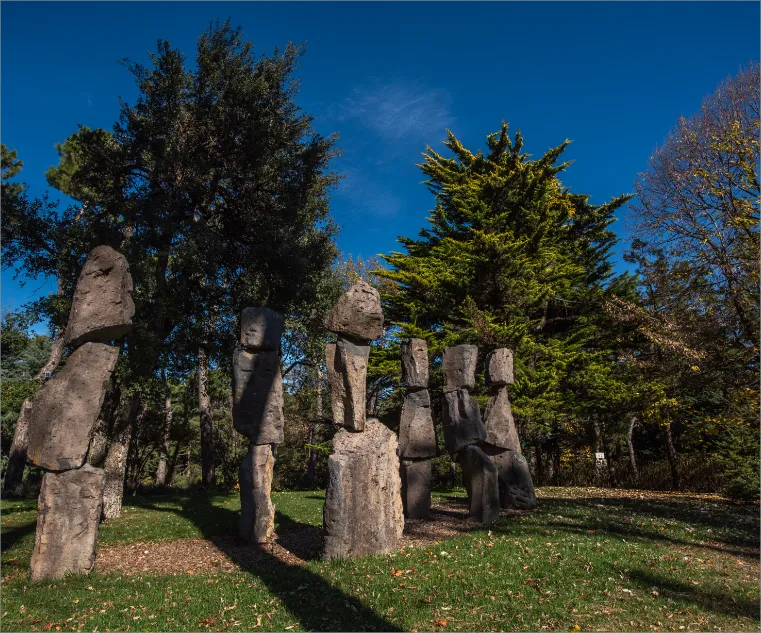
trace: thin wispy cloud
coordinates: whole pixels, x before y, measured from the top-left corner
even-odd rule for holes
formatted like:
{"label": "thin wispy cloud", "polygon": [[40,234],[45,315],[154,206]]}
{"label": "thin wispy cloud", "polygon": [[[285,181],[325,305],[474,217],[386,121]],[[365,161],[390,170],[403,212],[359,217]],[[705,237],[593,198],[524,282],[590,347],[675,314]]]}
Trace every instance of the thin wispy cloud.
{"label": "thin wispy cloud", "polygon": [[364,214],[368,214],[378,218],[389,218],[394,216],[401,210],[402,202],[386,184],[371,176],[366,171],[354,168],[341,169],[345,176],[337,187],[335,194],[340,197],[355,210]]}
{"label": "thin wispy cloud", "polygon": [[363,125],[374,132],[383,140],[390,143],[427,141],[444,136],[445,129],[451,126],[454,120],[450,110],[450,96],[445,90],[404,82],[382,82],[377,80],[368,85],[354,88],[349,96],[345,98],[338,108],[337,119],[341,121],[356,119]]}

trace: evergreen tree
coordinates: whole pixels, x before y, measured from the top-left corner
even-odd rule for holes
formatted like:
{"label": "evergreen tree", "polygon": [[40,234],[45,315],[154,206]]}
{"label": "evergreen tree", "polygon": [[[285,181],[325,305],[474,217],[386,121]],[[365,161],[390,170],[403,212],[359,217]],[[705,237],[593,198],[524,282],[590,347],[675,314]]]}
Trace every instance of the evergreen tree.
{"label": "evergreen tree", "polygon": [[557,176],[569,165],[558,161],[569,142],[565,142],[533,161],[523,150],[523,137],[518,132],[511,141],[506,123],[498,132],[487,137],[487,152],[471,153],[449,132],[445,145],[454,155],[449,159],[428,148],[421,169],[436,200],[427,228],[420,231],[420,239],[399,238],[407,253],[394,252],[383,257],[391,267],[377,273],[394,283],[382,291],[386,318],[399,327],[401,335],[427,338],[431,352],[438,355],[444,346],[465,342],[480,344],[483,353],[504,345],[516,351],[516,383],[510,392],[519,418],[533,432],[549,434],[554,424],[579,407],[570,388],[584,376],[591,362],[612,362],[612,354],[599,334],[603,306],[613,271],[608,257],[616,238],[609,228],[615,211],[631,197],[622,195],[601,206],[590,205],[588,196],[569,193]]}

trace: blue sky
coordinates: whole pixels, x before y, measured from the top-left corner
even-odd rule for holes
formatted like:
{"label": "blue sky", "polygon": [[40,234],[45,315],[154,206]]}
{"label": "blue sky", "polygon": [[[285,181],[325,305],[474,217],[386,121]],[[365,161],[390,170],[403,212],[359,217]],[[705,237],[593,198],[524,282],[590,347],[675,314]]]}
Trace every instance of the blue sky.
{"label": "blue sky", "polygon": [[[503,118],[525,135],[525,150],[537,156],[567,138],[574,141],[564,156],[575,161],[561,179],[573,192],[590,194],[594,205],[631,190],[637,173],[643,171],[654,148],[662,142],[680,115],[691,116],[719,82],[759,56],[759,4],[755,2],[395,2],[276,3],[220,2],[2,2],[1,141],[18,152],[25,165],[22,176],[36,196],[47,190],[43,172],[58,161],[54,146],[81,125],[110,128],[118,115],[118,97],[133,103],[136,93],[130,73],[116,62],[123,57],[146,63],[159,38],[168,40],[192,61],[197,37],[212,20],[230,18],[262,54],[289,41],[307,44],[298,75],[302,83],[298,104],[313,117],[320,133],[339,132],[343,156],[333,167],[347,176],[332,196],[333,215],[342,228],[338,242],[343,252],[368,257],[398,249],[397,235],[415,236],[434,204],[417,166],[427,144],[440,151],[448,127],[472,150],[482,147],[486,135],[497,130]],[[15,307],[56,288],[52,280],[31,280],[23,289],[6,270],[2,275],[2,307]],[[623,213],[614,228],[622,239],[616,254],[618,271],[626,269],[619,257],[628,242]]]}

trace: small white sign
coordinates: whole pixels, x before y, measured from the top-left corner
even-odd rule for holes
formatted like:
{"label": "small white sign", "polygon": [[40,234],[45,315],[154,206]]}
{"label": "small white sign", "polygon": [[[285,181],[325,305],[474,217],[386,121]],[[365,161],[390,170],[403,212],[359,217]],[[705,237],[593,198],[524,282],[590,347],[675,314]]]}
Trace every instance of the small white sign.
{"label": "small white sign", "polygon": [[603,452],[596,452],[595,455],[597,460],[604,460],[605,458],[605,453]]}

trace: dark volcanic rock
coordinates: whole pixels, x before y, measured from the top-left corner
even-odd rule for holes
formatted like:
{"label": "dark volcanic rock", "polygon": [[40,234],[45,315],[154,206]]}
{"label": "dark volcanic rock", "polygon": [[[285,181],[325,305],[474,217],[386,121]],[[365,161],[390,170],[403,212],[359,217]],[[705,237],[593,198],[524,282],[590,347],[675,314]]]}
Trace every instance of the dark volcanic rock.
{"label": "dark volcanic rock", "polygon": [[536,507],[537,500],[533,483],[528,465],[524,456],[517,452],[484,445],[483,450],[489,454],[491,460],[497,468],[499,479],[500,503],[503,508],[532,509]]}
{"label": "dark volcanic rock", "polygon": [[420,460],[421,461],[402,460],[400,466],[400,473],[402,489],[402,498],[405,518],[412,520],[425,519],[429,518],[431,501],[432,467],[430,459]]}
{"label": "dark volcanic rock", "polygon": [[414,338],[403,341],[401,345],[401,385],[410,388],[427,388],[429,377],[429,366],[427,348],[427,343],[422,339]]}
{"label": "dark volcanic rock", "polygon": [[283,391],[279,355],[274,351],[249,352],[245,350],[236,350],[233,359],[233,422],[236,430],[247,437],[255,444],[279,444],[283,442],[284,415],[283,410]]}
{"label": "dark volcanic rock", "polygon": [[473,389],[475,386],[475,373],[478,351],[477,345],[459,345],[452,347],[448,347],[444,349],[442,360],[442,370],[444,377],[444,392],[450,392],[459,389]]}
{"label": "dark volcanic rock", "polygon": [[323,513],[324,539],[324,555],[326,559],[389,553],[397,548],[403,532],[404,522],[396,435],[376,419],[368,419],[363,433],[353,433],[345,429],[340,429],[333,439],[333,451],[328,460],[329,477]]}
{"label": "dark volcanic rock", "polygon": [[399,455],[404,459],[415,459],[436,457],[437,445],[433,420],[430,407],[430,398],[427,389],[422,391],[412,392],[405,395],[401,415],[399,434]]}
{"label": "dark volcanic rock", "polygon": [[506,388],[502,387],[497,394],[489,398],[484,416],[484,423],[486,427],[486,442],[494,446],[521,452],[520,443],[511,408]]}
{"label": "dark volcanic rock", "polygon": [[487,360],[487,365],[485,377],[485,381],[488,386],[497,387],[504,387],[514,382],[513,361],[513,355],[512,350],[505,348],[501,348],[493,351]]}
{"label": "dark volcanic rock", "polygon": [[122,254],[108,246],[99,246],[90,253],[78,279],[65,335],[66,346],[76,346],[88,341],[109,341],[120,338],[131,329],[135,308],[132,298],[133,284],[127,261]]}
{"label": "dark volcanic rock", "polygon": [[446,447],[450,454],[454,455],[467,445],[486,439],[486,430],[481,418],[480,411],[477,403],[465,389],[458,389],[444,394],[444,400],[442,412],[442,426]]}
{"label": "dark volcanic rock", "polygon": [[242,311],[241,322],[241,336],[240,341],[243,346],[255,350],[262,350],[275,351],[279,349],[284,326],[284,315],[268,308],[258,307],[247,307]]}
{"label": "dark volcanic rock", "polygon": [[488,456],[478,447],[473,444],[464,448],[459,454],[459,461],[463,470],[463,476],[469,500],[469,515],[476,518],[485,524],[493,523],[499,518],[500,501],[497,469]]}
{"label": "dark volcanic rock", "polygon": [[80,469],[58,473],[48,472],[43,478],[38,501],[38,512],[36,538],[30,564],[32,581],[51,580],[61,578],[68,572],[88,574],[94,566],[96,555],[96,543],[101,512],[104,476],[102,470],[86,465]]}
{"label": "dark volcanic rock", "polygon": [[383,334],[383,314],[378,291],[362,280],[352,285],[347,292],[342,295],[325,321],[325,327],[330,331],[362,341],[374,340]]}
{"label": "dark volcanic rock", "polygon": [[100,343],[88,342],[74,351],[69,357],[64,368],[42,386],[35,398],[30,412],[28,457],[31,462],[48,470],[57,471],[79,468],[84,463],[90,442],[119,354],[119,348]]}

